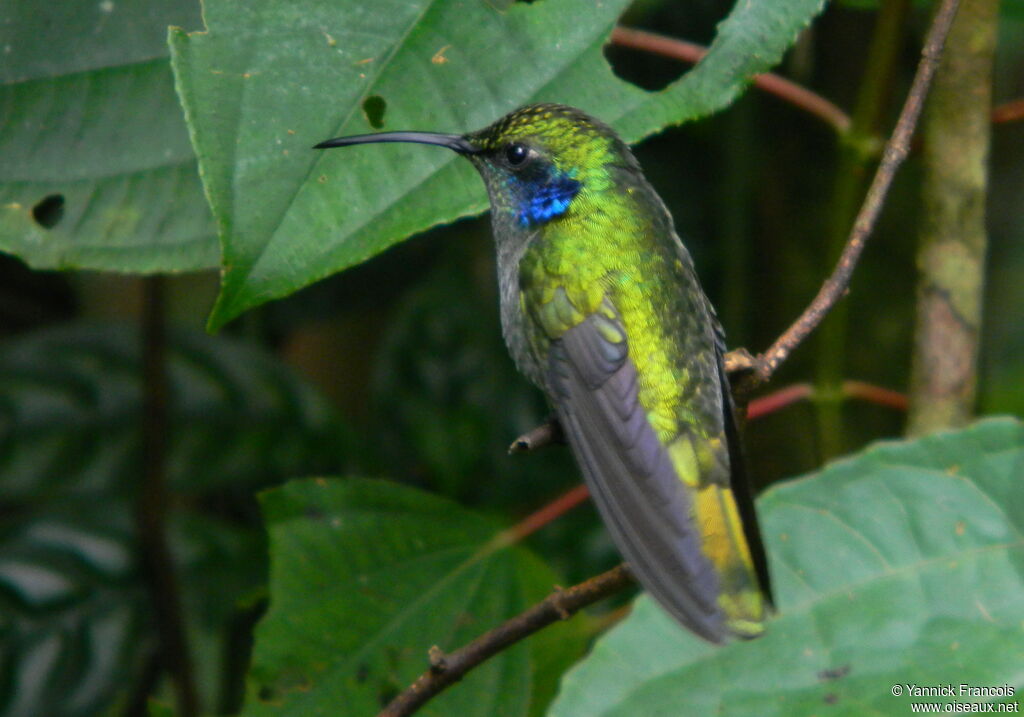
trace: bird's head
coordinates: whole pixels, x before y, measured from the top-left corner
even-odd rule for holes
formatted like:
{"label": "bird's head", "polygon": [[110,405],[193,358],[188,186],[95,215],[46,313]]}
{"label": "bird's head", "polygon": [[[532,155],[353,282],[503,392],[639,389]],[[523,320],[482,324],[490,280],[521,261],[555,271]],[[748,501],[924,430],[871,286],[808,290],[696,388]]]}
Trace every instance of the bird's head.
{"label": "bird's head", "polygon": [[569,212],[581,195],[594,197],[614,186],[615,170],[640,171],[628,148],[607,125],[572,107],[554,104],[534,104],[514,111],[482,130],[464,135],[452,135],[422,132],[394,132],[338,138],[317,144],[317,149],[377,142],[413,142],[447,147],[467,157],[479,171],[487,187],[495,219],[525,229],[542,225]]}

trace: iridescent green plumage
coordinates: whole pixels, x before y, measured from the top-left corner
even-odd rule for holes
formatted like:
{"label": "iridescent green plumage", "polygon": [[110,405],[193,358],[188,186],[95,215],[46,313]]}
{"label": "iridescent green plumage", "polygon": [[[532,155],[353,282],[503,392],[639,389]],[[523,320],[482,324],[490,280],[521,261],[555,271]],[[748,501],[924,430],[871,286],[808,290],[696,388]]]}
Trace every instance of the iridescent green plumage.
{"label": "iridescent green plumage", "polygon": [[[721,360],[724,348],[721,330],[697,279],[689,256],[673,230],[671,218],[626,145],[607,126],[573,108],[557,105],[534,105],[517,110],[484,130],[461,137],[411,133],[377,136],[385,141],[419,141],[447,146],[467,156],[482,174],[490,197],[498,260],[503,332],[517,366],[548,395],[606,524],[641,583],[681,622],[709,640],[720,641],[729,633],[747,637],[759,634],[764,616],[767,573],[751,499],[744,486],[730,396]],[[375,140],[370,136],[329,141],[325,146]]]}

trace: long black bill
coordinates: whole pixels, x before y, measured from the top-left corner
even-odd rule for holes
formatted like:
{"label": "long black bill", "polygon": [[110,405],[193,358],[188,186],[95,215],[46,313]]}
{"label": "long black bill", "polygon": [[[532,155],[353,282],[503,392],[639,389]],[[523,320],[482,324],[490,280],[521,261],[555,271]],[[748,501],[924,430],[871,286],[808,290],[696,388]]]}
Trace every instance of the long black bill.
{"label": "long black bill", "polygon": [[359,144],[392,142],[415,143],[443,146],[465,155],[476,153],[480,150],[462,136],[424,132],[388,132],[335,138],[324,141],[314,146],[314,149],[320,149],[349,146]]}

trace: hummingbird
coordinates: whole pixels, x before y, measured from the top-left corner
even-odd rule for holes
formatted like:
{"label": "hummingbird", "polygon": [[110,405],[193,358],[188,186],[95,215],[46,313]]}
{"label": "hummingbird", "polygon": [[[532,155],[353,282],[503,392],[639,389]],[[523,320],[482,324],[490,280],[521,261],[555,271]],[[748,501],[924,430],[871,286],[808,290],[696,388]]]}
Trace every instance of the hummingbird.
{"label": "hummingbird", "polygon": [[334,138],[315,145],[316,149],[385,142],[420,143],[448,148],[468,159],[480,173],[488,193],[497,260],[502,334],[517,368],[545,393],[607,529],[637,580],[670,615],[702,638],[719,644],[731,637],[752,638],[761,634],[770,602],[768,571],[750,488],[745,478],[732,394],[724,368],[725,336],[665,205],[645,176],[629,147],[609,126],[571,106],[535,103],[515,110],[482,130],[462,135],[425,132],[390,132]]}

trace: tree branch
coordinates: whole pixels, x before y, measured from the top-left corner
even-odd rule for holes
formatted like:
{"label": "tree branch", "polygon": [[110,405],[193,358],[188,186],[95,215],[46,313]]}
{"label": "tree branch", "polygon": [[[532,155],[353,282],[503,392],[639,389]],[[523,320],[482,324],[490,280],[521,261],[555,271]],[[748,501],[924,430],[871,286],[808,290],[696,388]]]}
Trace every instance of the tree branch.
{"label": "tree branch", "polygon": [[826,279],[818,293],[804,312],[775,342],[767,351],[744,365],[743,357],[733,357],[736,366],[742,370],[751,370],[757,383],[766,382],[792,352],[819,324],[824,317],[847,291],[855,268],[866,242],[874,227],[895,174],[909,152],[910,144],[927,92],[939,63],[943,46],[960,0],[944,0],[936,14],[927,36],[920,62],[909,93],[893,133],[886,144],[882,159],[833,273]]}
{"label": "tree branch", "polygon": [[427,701],[462,678],[471,669],[502,650],[557,621],[567,619],[581,609],[617,592],[633,581],[625,563],[568,589],[558,589],[539,603],[452,653],[446,654],[435,646],[429,651],[430,667],[414,683],[395,698],[379,713],[378,717],[404,717],[412,714]]}
{"label": "tree branch", "polygon": [[[773,73],[765,73],[754,76],[754,85],[760,89],[776,96],[818,117],[831,126],[839,134],[844,134],[849,128],[851,121],[849,116],[840,108],[826,99],[787,79]],[[611,42],[616,45],[641,50],[690,63],[696,63],[708,53],[707,48],[697,44],[645,31],[619,26],[614,29],[611,36]]]}

